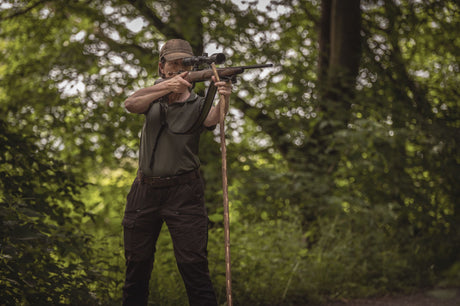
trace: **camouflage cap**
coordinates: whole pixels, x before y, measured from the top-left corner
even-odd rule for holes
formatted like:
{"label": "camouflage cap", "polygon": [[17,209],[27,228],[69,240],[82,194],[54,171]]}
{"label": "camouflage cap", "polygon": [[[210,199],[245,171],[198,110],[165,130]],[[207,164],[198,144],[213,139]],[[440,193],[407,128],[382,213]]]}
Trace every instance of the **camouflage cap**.
{"label": "camouflage cap", "polygon": [[193,51],[190,44],[186,41],[181,39],[171,39],[166,42],[162,47],[160,51],[160,62],[163,58],[167,61],[170,61],[188,57],[194,56]]}

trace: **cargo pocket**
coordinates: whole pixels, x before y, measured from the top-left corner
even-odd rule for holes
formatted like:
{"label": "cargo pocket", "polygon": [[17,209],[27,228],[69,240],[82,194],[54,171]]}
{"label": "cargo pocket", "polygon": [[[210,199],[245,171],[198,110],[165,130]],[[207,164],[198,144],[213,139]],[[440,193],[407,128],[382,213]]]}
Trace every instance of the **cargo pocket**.
{"label": "cargo pocket", "polygon": [[175,254],[177,261],[184,263],[197,262],[206,260],[207,254],[207,243],[208,237],[207,228],[208,220],[206,212],[204,209],[185,209],[187,210],[172,211],[170,216],[167,219],[167,223],[173,242]]}
{"label": "cargo pocket", "polygon": [[125,254],[125,258],[128,260],[132,260],[133,256],[134,246],[133,248],[134,243],[133,238],[135,237],[134,232],[135,220],[130,218],[125,215],[125,216],[122,221],[123,228],[124,246]]}
{"label": "cargo pocket", "polygon": [[122,221],[122,224],[125,229],[134,229],[135,225],[135,218],[125,215]]}

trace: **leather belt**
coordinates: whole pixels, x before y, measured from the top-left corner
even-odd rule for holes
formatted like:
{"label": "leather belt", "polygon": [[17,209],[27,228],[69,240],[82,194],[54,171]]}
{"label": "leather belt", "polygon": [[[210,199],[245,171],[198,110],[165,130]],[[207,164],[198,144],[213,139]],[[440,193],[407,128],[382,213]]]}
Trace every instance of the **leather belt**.
{"label": "leather belt", "polygon": [[178,175],[174,176],[164,177],[160,177],[144,176],[140,170],[137,175],[136,180],[137,181],[143,184],[147,184],[151,185],[155,187],[166,187],[188,183],[189,181],[200,177],[200,173],[198,169],[193,170],[193,171]]}

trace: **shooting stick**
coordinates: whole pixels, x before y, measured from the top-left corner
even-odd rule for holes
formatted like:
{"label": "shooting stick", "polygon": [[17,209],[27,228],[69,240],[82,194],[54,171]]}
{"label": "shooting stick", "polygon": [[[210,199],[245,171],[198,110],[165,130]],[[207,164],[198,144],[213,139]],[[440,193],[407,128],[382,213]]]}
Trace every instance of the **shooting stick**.
{"label": "shooting stick", "polygon": [[[228,306],[232,306],[231,279],[230,245],[229,213],[228,191],[227,172],[226,142],[225,141],[225,124],[224,126],[225,118],[225,97],[222,95],[220,95],[220,120],[219,124],[220,128],[221,152],[222,158],[222,176],[223,196],[224,218],[224,231],[225,251],[226,273],[226,281],[227,303]],[[220,79],[214,63],[211,64],[211,65],[216,81],[220,81]]]}

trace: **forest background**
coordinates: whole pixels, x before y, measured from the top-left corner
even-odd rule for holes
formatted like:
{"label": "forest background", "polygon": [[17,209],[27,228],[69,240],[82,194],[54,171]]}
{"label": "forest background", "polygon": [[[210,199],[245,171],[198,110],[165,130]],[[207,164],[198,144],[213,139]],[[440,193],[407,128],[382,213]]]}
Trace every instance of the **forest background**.
{"label": "forest background", "polygon": [[[135,175],[142,116],[127,113],[122,102],[136,89],[151,85],[157,77],[158,48],[169,38],[189,39],[197,56],[205,50],[217,50],[227,55],[225,66],[273,63],[275,67],[240,76],[231,101],[231,110],[226,120],[234,303],[238,305],[290,305],[317,304],[330,300],[381,295],[424,287],[460,285],[460,173],[459,10],[458,1],[359,0],[219,1],[54,0],[0,1],[0,299],[4,305],[119,305],[124,271],[121,221],[127,194]],[[203,133],[201,149],[202,170],[206,183],[206,199],[210,219],[209,248],[210,269],[220,304],[225,303],[225,279],[219,139],[217,133]],[[158,244],[150,301],[154,305],[186,305],[185,291],[174,261],[169,234],[165,226]],[[196,91],[203,92],[207,84],[197,84]]]}

